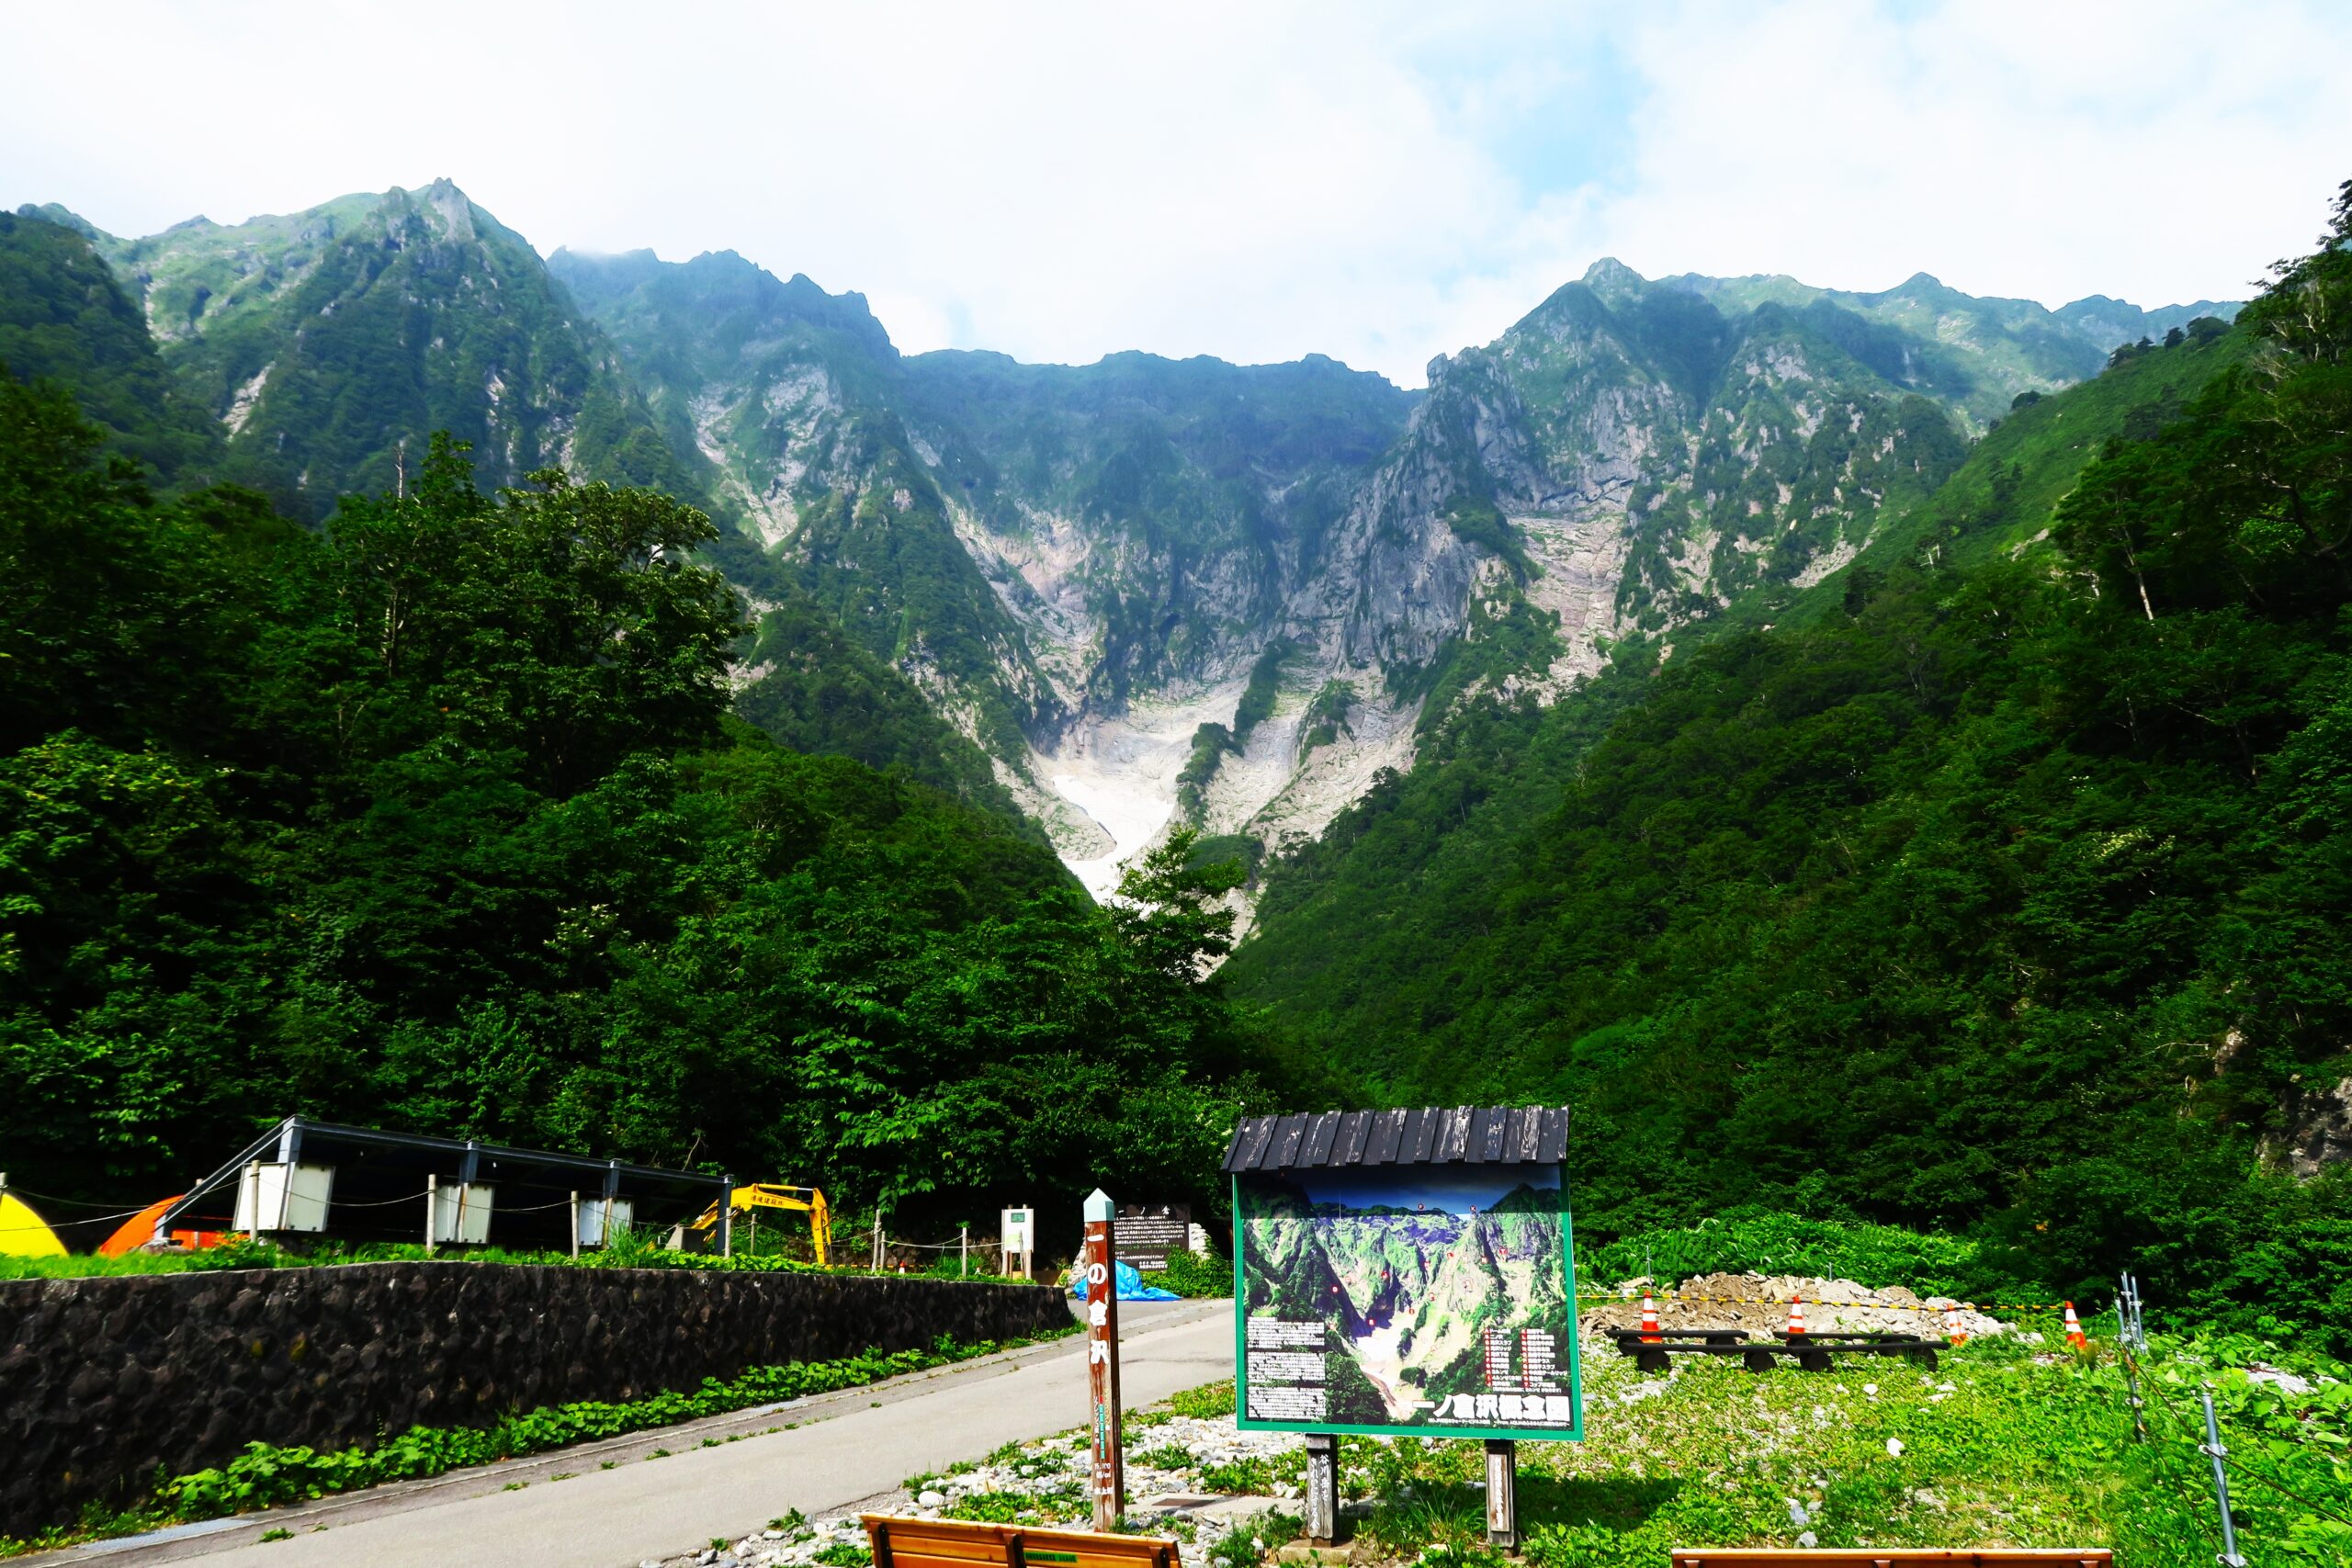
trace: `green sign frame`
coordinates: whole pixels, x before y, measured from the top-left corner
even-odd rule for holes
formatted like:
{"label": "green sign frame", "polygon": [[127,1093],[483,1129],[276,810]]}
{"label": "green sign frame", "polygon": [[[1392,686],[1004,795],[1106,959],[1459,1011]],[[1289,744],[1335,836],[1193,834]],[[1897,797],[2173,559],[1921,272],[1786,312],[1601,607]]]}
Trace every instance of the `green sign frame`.
{"label": "green sign frame", "polygon": [[[1303,1179],[1324,1185],[1370,1179],[1375,1182],[1393,1177],[1413,1185],[1437,1179],[1459,1181],[1500,1173],[1498,1166],[1388,1167],[1355,1171],[1282,1171],[1234,1176],[1232,1191],[1237,1426],[1242,1430],[1476,1439],[1579,1441],[1583,1438],[1581,1371],[1577,1328],[1578,1319],[1571,1209],[1565,1170],[1557,1165],[1529,1165],[1509,1168],[1550,1172],[1558,1193],[1559,1280],[1562,1303],[1556,1316],[1545,1314],[1555,1345],[1566,1340],[1565,1370],[1570,1416],[1564,1426],[1549,1416],[1541,1423],[1425,1421],[1414,1424],[1376,1424],[1307,1418],[1289,1420],[1250,1416],[1249,1326],[1252,1292],[1250,1225],[1254,1217],[1250,1199],[1269,1194],[1276,1185],[1296,1185]],[[1327,1341],[1335,1325],[1327,1320],[1322,1325]]]}

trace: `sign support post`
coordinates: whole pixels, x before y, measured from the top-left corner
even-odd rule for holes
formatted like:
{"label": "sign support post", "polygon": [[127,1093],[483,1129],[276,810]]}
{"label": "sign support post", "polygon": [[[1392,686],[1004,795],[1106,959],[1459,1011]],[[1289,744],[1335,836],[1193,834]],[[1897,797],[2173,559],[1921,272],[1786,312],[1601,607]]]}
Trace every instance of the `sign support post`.
{"label": "sign support post", "polygon": [[1309,1542],[1322,1547],[1337,1543],[1339,1530],[1338,1463],[1339,1436],[1331,1433],[1309,1433],[1304,1438],[1306,1463],[1303,1494],[1304,1511],[1303,1532]]}
{"label": "sign support post", "polygon": [[1116,1266],[1113,1233],[1114,1204],[1099,1188],[1085,1201],[1082,1261],[1086,1298],[1091,1457],[1090,1474],[1092,1528],[1100,1533],[1111,1533],[1125,1509],[1119,1383]]}
{"label": "sign support post", "polygon": [[1501,1550],[1515,1551],[1520,1545],[1515,1488],[1515,1440],[1488,1438],[1485,1441],[1487,1544]]}

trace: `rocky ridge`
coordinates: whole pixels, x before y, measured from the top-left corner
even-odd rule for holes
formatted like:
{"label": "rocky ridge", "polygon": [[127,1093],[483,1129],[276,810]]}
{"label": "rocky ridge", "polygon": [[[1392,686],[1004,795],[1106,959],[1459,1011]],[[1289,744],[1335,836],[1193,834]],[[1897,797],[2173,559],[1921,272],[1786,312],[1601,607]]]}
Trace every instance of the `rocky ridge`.
{"label": "rocky ridge", "polygon": [[[2173,319],[2096,296],[2063,309],[1967,296],[1923,274],[1876,295],[1816,288],[1785,277],[1648,279],[1604,259],[1489,344],[1438,358],[1418,394],[1322,358],[1257,367],[1123,353],[1087,367],[1028,366],[989,353],[899,354],[862,297],[774,276],[730,252],[667,264],[648,252],[548,260],[445,180],[229,227],[199,219],[135,242],[81,227],[131,291],[181,386],[220,423],[235,476],[317,517],[345,491],[393,489],[410,447],[436,427],[472,442],[487,483],[513,482],[542,464],[667,489],[709,507],[731,531],[720,557],[762,615],[824,616],[976,749],[950,772],[1037,819],[1091,887],[1107,892],[1123,860],[1180,823],[1271,851],[1314,835],[1469,701],[1548,702],[1634,644],[1669,653],[1676,630],[1741,602],[1770,605],[1832,573],[1945,473],[2014,398],[2091,375],[2117,333]],[[776,661],[747,648],[743,685],[775,678]],[[791,700],[750,708],[809,710],[805,677]]]}

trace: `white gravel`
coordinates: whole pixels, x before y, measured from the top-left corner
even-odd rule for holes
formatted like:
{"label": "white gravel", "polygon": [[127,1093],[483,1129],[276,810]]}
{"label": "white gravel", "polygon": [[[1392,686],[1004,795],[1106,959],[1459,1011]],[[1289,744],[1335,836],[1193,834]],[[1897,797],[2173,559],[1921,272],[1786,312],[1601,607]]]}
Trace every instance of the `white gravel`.
{"label": "white gravel", "polygon": [[[1127,1430],[1127,1518],[1140,1529],[1176,1535],[1186,1568],[1204,1568],[1209,1552],[1237,1524],[1274,1509],[1297,1488],[1278,1483],[1276,1497],[1214,1496],[1199,1490],[1202,1470],[1257,1456],[1272,1459],[1300,1445],[1295,1434],[1243,1433],[1227,1416],[1215,1418],[1176,1416]],[[1009,1462],[979,1463],[952,1475],[920,1477],[918,1490],[899,1490],[863,1511],[929,1518],[953,1516],[966,1500],[987,1494],[1027,1494],[1043,1506],[1021,1510],[1018,1522],[1061,1528],[1085,1528],[1089,1451],[1082,1436],[1064,1435],[1024,1445]],[[801,1565],[845,1565],[869,1546],[858,1513],[844,1513],[766,1529],[718,1549],[707,1545],[640,1568],[796,1568]],[[1139,1461],[1137,1455],[1184,1449],[1188,1463],[1167,1469]]]}

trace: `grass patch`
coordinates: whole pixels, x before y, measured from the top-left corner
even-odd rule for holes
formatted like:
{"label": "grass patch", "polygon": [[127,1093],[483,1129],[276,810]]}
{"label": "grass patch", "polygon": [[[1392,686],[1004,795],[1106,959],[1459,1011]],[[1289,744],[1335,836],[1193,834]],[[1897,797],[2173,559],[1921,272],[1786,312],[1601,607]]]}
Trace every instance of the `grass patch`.
{"label": "grass patch", "polygon": [[1228,1379],[1178,1393],[1165,1403],[1173,1415],[1195,1418],[1210,1419],[1232,1416],[1236,1409],[1236,1387],[1234,1382]]}
{"label": "grass patch", "polygon": [[[2186,1421],[2143,1446],[2133,1441],[2118,1365],[2106,1348],[2082,1358],[2012,1338],[1974,1342],[1931,1374],[1905,1363],[1858,1364],[1827,1373],[1752,1373],[1712,1358],[1678,1362],[1670,1375],[1645,1377],[1611,1350],[1589,1358],[1586,1442],[1522,1442],[1518,1449],[1524,1562],[1537,1568],[1649,1568],[1676,1546],[1868,1548],[2109,1547],[2136,1568],[2204,1568],[2217,1551],[2208,1466]],[[2186,1412],[2199,1381],[2212,1381],[2240,1475],[2232,1484],[2245,1551],[2254,1562],[2313,1567],[2352,1561],[2352,1529],[2289,1501],[2279,1485],[2328,1511],[2352,1517],[2352,1467],[2345,1467],[2352,1382],[2319,1382],[2297,1396],[2244,1370],[2276,1351],[2246,1341],[2161,1345],[2150,1381]],[[1491,1568],[1484,1536],[1483,1454],[1474,1442],[1342,1440],[1346,1488],[1375,1500],[1361,1529],[1384,1553],[1460,1568]]]}
{"label": "grass patch", "polygon": [[1033,1492],[1011,1490],[971,1493],[956,1499],[941,1511],[946,1518],[974,1522],[1001,1524],[1065,1522],[1089,1516],[1089,1506],[1083,1487],[1074,1482]]}

